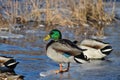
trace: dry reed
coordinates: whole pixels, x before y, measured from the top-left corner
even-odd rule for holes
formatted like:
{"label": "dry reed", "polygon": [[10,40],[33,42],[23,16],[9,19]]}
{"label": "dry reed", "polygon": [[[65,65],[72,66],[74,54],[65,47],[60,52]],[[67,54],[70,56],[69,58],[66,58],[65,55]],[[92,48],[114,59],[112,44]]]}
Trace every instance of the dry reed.
{"label": "dry reed", "polygon": [[[102,1],[104,0],[28,0],[22,1],[14,0],[16,1],[8,0],[0,0],[3,4],[1,5],[0,9],[4,11],[4,13],[7,17],[6,21],[10,24],[16,23],[15,22],[16,17],[20,16],[21,18],[22,19],[26,21],[32,20],[40,22],[44,22],[45,23],[47,27],[45,27],[49,29],[53,28],[58,25],[61,26],[74,26],[72,27],[76,28],[76,26],[84,27],[82,28],[83,30],[85,26],[88,25],[96,31],[96,35],[103,35],[104,27],[106,23],[109,23],[113,21],[114,15],[115,3],[114,3],[112,12],[113,13],[109,14],[104,10],[105,2]],[[79,29],[77,28],[78,31],[76,32],[79,34],[81,28]],[[4,9],[3,10],[3,5],[6,8]]]}

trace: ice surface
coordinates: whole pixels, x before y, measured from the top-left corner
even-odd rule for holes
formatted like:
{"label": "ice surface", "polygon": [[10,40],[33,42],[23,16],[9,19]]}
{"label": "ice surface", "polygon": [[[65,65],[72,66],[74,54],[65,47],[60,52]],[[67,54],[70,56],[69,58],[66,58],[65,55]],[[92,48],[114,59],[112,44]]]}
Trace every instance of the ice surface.
{"label": "ice surface", "polygon": [[8,32],[0,32],[0,38],[23,38],[24,36],[20,34],[15,34]]}

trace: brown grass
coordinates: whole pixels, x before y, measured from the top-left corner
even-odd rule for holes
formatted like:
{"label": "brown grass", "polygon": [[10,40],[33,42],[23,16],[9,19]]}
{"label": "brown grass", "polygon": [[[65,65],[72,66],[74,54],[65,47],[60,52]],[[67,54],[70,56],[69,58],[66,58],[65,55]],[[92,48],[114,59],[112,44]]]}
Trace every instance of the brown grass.
{"label": "brown grass", "polygon": [[[42,22],[43,22],[43,20],[47,27],[46,28],[50,29],[55,27],[58,26],[74,26],[72,27],[76,28],[76,26],[84,27],[82,28],[83,30],[85,26],[88,25],[96,30],[96,35],[103,35],[104,31],[103,33],[105,24],[108,23],[112,22],[114,15],[115,4],[114,2],[112,13],[110,14],[104,11],[105,2],[102,1],[104,0],[25,0],[24,2],[20,2],[16,0],[16,2],[12,2],[12,0],[5,0],[7,1],[2,0],[0,1],[4,3],[3,6],[6,6],[6,9],[2,9],[2,7],[0,7],[1,10],[4,10],[7,17],[7,21],[11,24],[16,23],[15,21],[16,17],[20,16],[25,22],[31,20]],[[77,32],[79,35],[80,30],[77,28],[78,31]]]}

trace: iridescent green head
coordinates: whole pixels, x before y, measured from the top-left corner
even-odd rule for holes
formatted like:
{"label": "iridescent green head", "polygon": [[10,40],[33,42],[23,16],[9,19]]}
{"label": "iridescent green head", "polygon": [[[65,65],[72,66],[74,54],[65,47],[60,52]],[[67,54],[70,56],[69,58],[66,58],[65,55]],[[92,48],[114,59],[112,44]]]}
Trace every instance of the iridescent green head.
{"label": "iridescent green head", "polygon": [[51,30],[49,34],[43,39],[46,40],[52,39],[56,41],[62,38],[62,36],[61,32],[57,29],[52,29],[54,30]]}

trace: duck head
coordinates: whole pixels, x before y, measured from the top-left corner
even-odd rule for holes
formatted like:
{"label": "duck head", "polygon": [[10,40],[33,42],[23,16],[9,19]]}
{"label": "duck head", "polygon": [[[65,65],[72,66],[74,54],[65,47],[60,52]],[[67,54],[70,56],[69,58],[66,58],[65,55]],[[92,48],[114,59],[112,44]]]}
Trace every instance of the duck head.
{"label": "duck head", "polygon": [[45,36],[44,40],[46,41],[50,39],[54,40],[55,41],[60,40],[58,39],[62,39],[62,35],[60,31],[58,29],[55,29],[51,30],[49,34],[46,36]]}

